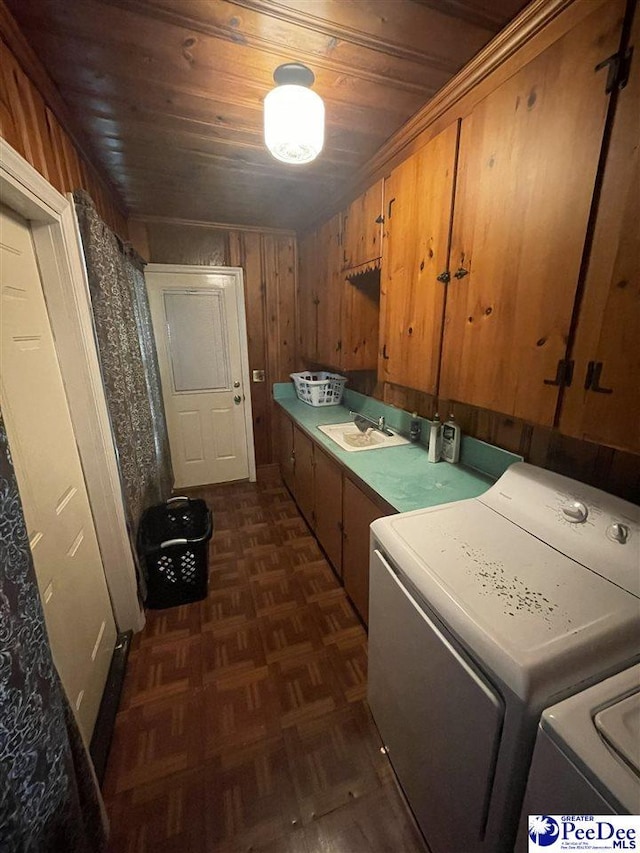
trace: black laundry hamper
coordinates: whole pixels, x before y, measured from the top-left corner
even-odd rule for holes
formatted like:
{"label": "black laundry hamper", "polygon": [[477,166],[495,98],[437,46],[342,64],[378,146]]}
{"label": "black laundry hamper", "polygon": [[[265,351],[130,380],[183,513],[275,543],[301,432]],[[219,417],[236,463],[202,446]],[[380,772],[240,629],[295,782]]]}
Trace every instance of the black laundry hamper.
{"label": "black laundry hamper", "polygon": [[206,597],[208,588],[208,544],[213,532],[212,515],[204,500],[193,500],[183,496],[170,498],[166,503],[151,507],[144,512],[139,526],[138,537],[138,551],[146,566],[148,591],[146,606],[152,609],[161,609],[197,601]]}

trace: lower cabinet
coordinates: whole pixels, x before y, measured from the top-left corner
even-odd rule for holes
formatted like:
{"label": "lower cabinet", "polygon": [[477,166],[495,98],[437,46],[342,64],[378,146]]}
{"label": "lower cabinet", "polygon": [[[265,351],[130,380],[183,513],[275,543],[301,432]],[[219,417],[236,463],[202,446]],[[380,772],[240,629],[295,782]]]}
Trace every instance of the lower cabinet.
{"label": "lower cabinet", "polygon": [[343,503],[343,477],[341,467],[316,445],[314,449],[315,463],[315,532],[319,542],[339,576],[342,577]]}
{"label": "lower cabinet", "polygon": [[345,475],[343,493],[343,534],[342,575],[345,588],[363,621],[368,625],[369,595],[369,570],[370,524],[387,513]]}
{"label": "lower cabinet", "polygon": [[281,443],[278,453],[283,480],[292,493],[301,512],[311,528],[344,586],[352,602],[363,621],[368,623],[369,567],[369,526],[372,521],[394,511],[381,500],[377,502],[350,479],[342,465],[335,461],[281,410],[279,432]]}
{"label": "lower cabinet", "polygon": [[293,428],[294,464],[294,486],[293,493],[299,508],[310,527],[315,529],[314,500],[314,445],[310,438],[300,429],[295,424]]}
{"label": "lower cabinet", "polygon": [[293,423],[283,410],[279,409],[278,414],[278,460],[282,478],[288,489],[292,492],[294,491],[294,455],[293,432]]}

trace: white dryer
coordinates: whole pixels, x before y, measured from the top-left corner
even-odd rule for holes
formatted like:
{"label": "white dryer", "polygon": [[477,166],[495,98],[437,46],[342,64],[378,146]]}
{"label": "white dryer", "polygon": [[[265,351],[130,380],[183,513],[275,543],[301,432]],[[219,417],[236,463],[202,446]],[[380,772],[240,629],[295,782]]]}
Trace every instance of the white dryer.
{"label": "white dryer", "polygon": [[538,723],[543,709],[640,661],[640,508],[578,482],[519,462],[481,497],[381,519],[372,524],[369,641],[369,703],[392,764],[433,853],[505,853],[513,850]]}
{"label": "white dryer", "polygon": [[540,722],[523,805],[516,851],[527,851],[528,816],[544,814],[579,815],[640,814],[640,666],[636,665],[545,710]]}

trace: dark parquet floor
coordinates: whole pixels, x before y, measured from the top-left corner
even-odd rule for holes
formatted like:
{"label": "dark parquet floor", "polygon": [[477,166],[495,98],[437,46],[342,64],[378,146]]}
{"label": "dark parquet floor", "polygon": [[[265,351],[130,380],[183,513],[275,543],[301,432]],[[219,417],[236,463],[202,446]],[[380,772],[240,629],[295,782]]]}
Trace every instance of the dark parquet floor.
{"label": "dark parquet floor", "polygon": [[231,484],[192,491],[190,495],[205,498],[214,512],[215,534],[210,546],[209,598],[199,603],[148,613],[146,629],[134,638],[103,791],[111,823],[111,853],[396,853],[423,853],[427,849],[399,792],[366,703],[367,637],[342,589],[280,479],[276,468],[262,469],[257,484]]}

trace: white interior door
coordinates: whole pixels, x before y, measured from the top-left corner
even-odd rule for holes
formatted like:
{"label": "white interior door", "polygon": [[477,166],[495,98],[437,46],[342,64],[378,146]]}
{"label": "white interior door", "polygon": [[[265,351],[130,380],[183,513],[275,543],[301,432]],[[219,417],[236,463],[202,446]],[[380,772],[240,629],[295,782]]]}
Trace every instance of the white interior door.
{"label": "white interior door", "polygon": [[242,280],[240,269],[150,265],[145,272],[158,354],[176,487],[187,487],[255,477]]}
{"label": "white interior door", "polygon": [[0,321],[1,339],[0,362],[0,401],[9,440],[54,661],[87,743],[90,739],[101,700],[116,639],[116,630],[86,488],[27,221],[0,207]]}

